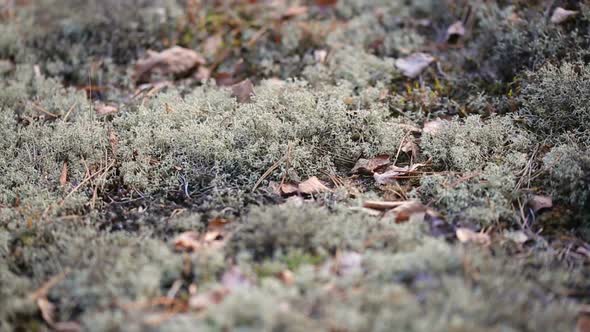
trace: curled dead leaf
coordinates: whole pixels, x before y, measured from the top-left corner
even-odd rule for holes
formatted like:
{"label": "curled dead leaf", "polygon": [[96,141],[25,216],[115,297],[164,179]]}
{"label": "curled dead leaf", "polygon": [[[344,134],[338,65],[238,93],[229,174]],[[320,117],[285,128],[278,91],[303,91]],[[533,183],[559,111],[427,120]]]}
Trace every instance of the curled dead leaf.
{"label": "curled dead leaf", "polygon": [[316,62],[321,63],[325,63],[328,53],[326,50],[315,50],[314,53],[314,58]]}
{"label": "curled dead leaf", "polygon": [[190,297],[188,304],[190,308],[199,311],[207,310],[210,306],[221,303],[226,296],[231,292],[224,287],[219,287],[217,288],[205,293],[198,293]]}
{"label": "curled dead leaf", "polygon": [[288,8],[282,13],[281,19],[289,19],[298,16],[306,14],[308,11],[308,7],[306,6],[292,6]]}
{"label": "curled dead leaf", "polygon": [[400,223],[408,221],[412,218],[419,217],[423,219],[427,211],[427,207],[421,203],[416,201],[407,201],[403,204],[398,206],[390,210],[386,214],[386,216],[392,216],[396,223]]}
{"label": "curled dead leaf", "polygon": [[418,157],[419,153],[419,147],[416,143],[414,139],[412,138],[413,139],[409,139],[401,146],[401,151],[408,154],[414,159]]}
{"label": "curled dead leaf", "polygon": [[463,243],[467,243],[472,242],[480,245],[487,246],[491,244],[491,240],[488,234],[483,233],[479,232],[479,233],[472,230],[468,228],[461,227],[456,229],[456,235],[458,240]]}
{"label": "curled dead leaf", "polygon": [[95,109],[96,114],[102,116],[112,114],[118,112],[118,110],[116,107],[108,105],[100,104],[96,106]]}
{"label": "curled dead leaf", "polygon": [[183,75],[193,70],[199,65],[203,65],[207,60],[197,52],[193,50],[177,46],[159,52],[148,51],[147,56],[143,59],[138,60],[135,67],[134,77],[136,81],[143,81],[148,80],[149,76],[154,72],[158,72],[164,75]]}
{"label": "curled dead leaf", "polygon": [[390,166],[382,173],[375,173],[373,176],[376,183],[382,185],[388,184],[395,183],[398,178],[406,175],[415,171],[420,167],[426,166],[421,163],[417,163],[410,166],[400,167],[394,165]]}
{"label": "curled dead leaf", "polygon": [[283,270],[276,275],[279,280],[284,283],[284,284],[289,286],[294,284],[295,280],[294,274],[289,270]]}
{"label": "curled dead leaf", "polygon": [[67,184],[68,172],[68,166],[66,161],[64,161],[61,172],[59,180],[60,185],[63,187]]}
{"label": "curled dead leaf", "polygon": [[532,210],[536,213],[544,209],[549,209],[553,207],[552,200],[551,196],[535,195],[533,196],[532,196],[528,203],[528,204]]}
{"label": "curled dead leaf", "polygon": [[317,177],[313,176],[298,185],[298,189],[299,193],[309,195],[316,194],[324,192],[328,192],[332,190],[323,184]]}
{"label": "curled dead leaf", "polygon": [[504,234],[504,237],[518,244],[522,244],[526,243],[529,239],[529,238],[524,232],[519,230],[520,231],[516,231],[510,232],[506,231]]}
{"label": "curled dead leaf", "polygon": [[298,194],[297,193],[299,189],[297,185],[292,183],[282,183],[284,184],[280,184],[279,188],[282,196],[290,196],[296,194]]}
{"label": "curled dead leaf", "polygon": [[390,155],[379,155],[369,159],[362,159],[364,158],[359,159],[351,171],[354,174],[373,174],[375,170],[381,167],[388,165],[390,162]]}
{"label": "curled dead leaf", "polygon": [[466,31],[462,21],[456,21],[456,22],[449,26],[447,30],[446,37],[447,42],[451,43],[455,42],[460,38],[464,36]]}
{"label": "curled dead leaf", "polygon": [[201,240],[201,234],[197,232],[193,231],[189,231],[179,234],[173,241],[176,250],[192,251],[196,251],[201,249],[202,245]]}
{"label": "curled dead leaf", "polygon": [[551,18],[551,22],[555,24],[560,24],[565,22],[571,18],[572,18],[578,14],[578,11],[567,10],[561,7],[557,7],[554,11]]}
{"label": "curled dead leaf", "polygon": [[579,315],[579,316],[576,323],[576,332],[590,332],[590,314],[584,313],[583,313]]}
{"label": "curled dead leaf", "polygon": [[47,322],[48,325],[53,326],[55,322],[55,305],[48,300],[47,298],[43,297],[37,299],[37,305],[45,322]]}
{"label": "curled dead leaf", "polygon": [[428,54],[419,52],[412,54],[404,58],[400,58],[395,61],[395,65],[406,77],[411,78],[415,78],[433,62],[436,61],[434,57]]}
{"label": "curled dead leaf", "polygon": [[231,86],[231,95],[236,98],[238,102],[242,103],[246,103],[250,102],[254,93],[254,86],[248,78],[242,81]]}

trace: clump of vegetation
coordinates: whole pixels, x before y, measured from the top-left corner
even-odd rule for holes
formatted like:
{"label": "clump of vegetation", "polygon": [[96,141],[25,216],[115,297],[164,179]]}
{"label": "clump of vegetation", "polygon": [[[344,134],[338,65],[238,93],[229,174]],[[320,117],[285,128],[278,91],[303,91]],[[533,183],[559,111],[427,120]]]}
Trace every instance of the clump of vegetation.
{"label": "clump of vegetation", "polygon": [[445,170],[461,172],[471,172],[481,170],[489,165],[504,165],[510,169],[517,170],[522,167],[527,159],[526,154],[531,145],[529,134],[516,126],[510,117],[493,117],[485,121],[479,116],[469,116],[463,121],[447,121],[441,122],[441,128],[422,136],[421,146],[426,156],[433,159],[438,167]]}
{"label": "clump of vegetation", "polygon": [[543,161],[544,170],[548,173],[548,183],[549,187],[556,197],[575,206],[584,207],[588,207],[590,202],[590,157],[588,149],[581,148],[574,144],[570,143],[556,146],[544,156]]}
{"label": "clump of vegetation", "polygon": [[[549,7],[538,1],[370,1],[350,0],[282,3],[157,0],[114,1],[15,1],[0,10],[0,267],[0,330],[41,331],[49,329],[182,331],[189,330],[331,330],[372,331],[573,330],[580,305],[588,302],[587,224],[584,219],[590,200],[589,116],[588,7],[579,1],[557,1]],[[162,75],[145,75],[145,85],[132,81],[133,65],[150,48],[160,52],[173,46],[185,46],[198,64],[180,74],[175,61],[161,60]],[[550,22],[556,6],[571,10],[563,22]],[[305,180],[315,176],[323,181],[315,192]],[[427,53],[428,64],[409,56],[417,52]],[[251,82],[232,85],[248,77]]]}
{"label": "clump of vegetation", "polygon": [[523,106],[520,112],[535,132],[554,141],[559,140],[564,133],[571,133],[585,138],[588,136],[587,129],[590,124],[590,111],[588,95],[590,94],[590,66],[580,63],[565,62],[558,66],[549,63],[537,71],[529,73],[523,85],[520,97]]}

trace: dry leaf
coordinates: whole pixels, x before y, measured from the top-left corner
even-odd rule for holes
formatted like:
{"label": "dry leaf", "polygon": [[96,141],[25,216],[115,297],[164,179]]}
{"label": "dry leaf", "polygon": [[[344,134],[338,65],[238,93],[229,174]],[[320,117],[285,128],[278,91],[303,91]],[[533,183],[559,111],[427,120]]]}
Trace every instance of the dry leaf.
{"label": "dry leaf", "polygon": [[316,62],[321,63],[325,63],[328,53],[326,50],[315,50],[314,53],[314,58]]}
{"label": "dry leaf", "polygon": [[392,209],[399,206],[407,203],[407,201],[367,201],[363,202],[363,207],[368,209],[379,210],[387,210]]}
{"label": "dry leaf", "polygon": [[195,79],[199,81],[204,81],[209,79],[210,77],[211,79],[211,69],[208,68],[204,66],[199,66],[199,67],[195,73],[194,76]]}
{"label": "dry leaf", "polygon": [[289,270],[284,270],[278,273],[277,274],[277,278],[286,285],[288,285],[289,286],[294,284],[295,280],[294,274]]}
{"label": "dry leaf", "polygon": [[117,154],[118,138],[114,130],[109,130],[109,143],[111,147],[112,152],[115,156]]}
{"label": "dry leaf", "polygon": [[590,332],[590,315],[586,314],[582,314],[578,317],[576,325],[576,332]]}
{"label": "dry leaf", "polygon": [[97,115],[101,115],[102,116],[112,114],[118,112],[118,110],[116,107],[108,105],[107,105],[100,104],[95,107],[95,111]]}
{"label": "dry leaf", "polygon": [[549,196],[537,195],[533,195],[535,196],[532,196],[528,203],[530,207],[535,213],[543,209],[548,209],[552,208],[553,204],[552,203],[552,198]]}
{"label": "dry leaf", "polygon": [[60,185],[63,187],[67,184],[68,172],[68,168],[67,163],[68,162],[64,161],[61,172],[59,180]]}
{"label": "dry leaf", "polygon": [[211,306],[222,302],[225,297],[229,294],[229,290],[223,287],[219,287],[210,291],[206,293],[199,293],[190,297],[188,304],[190,308],[194,309],[199,311],[204,310]]}
{"label": "dry leaf", "polygon": [[356,174],[360,173],[365,174],[373,174],[375,170],[381,167],[388,165],[390,162],[390,155],[379,155],[369,159],[359,159],[351,171],[352,173]]}
{"label": "dry leaf", "polygon": [[197,232],[193,231],[189,231],[182,233],[176,237],[173,241],[176,250],[192,251],[196,251],[202,248],[201,238],[201,234]]}
{"label": "dry leaf", "polygon": [[417,163],[410,166],[400,167],[394,166],[390,166],[382,173],[375,173],[373,176],[376,183],[382,185],[388,184],[395,183],[397,178],[401,177],[413,172],[420,167],[426,166],[421,163]]}
{"label": "dry leaf", "polygon": [[332,191],[322,183],[317,177],[313,176],[298,185],[298,189],[300,193],[309,195],[314,194]]}
{"label": "dry leaf", "polygon": [[315,4],[321,7],[327,7],[336,5],[337,1],[338,0],[314,0]]}
{"label": "dry leaf", "polygon": [[407,201],[403,204],[398,206],[387,212],[385,216],[393,216],[395,222],[398,223],[405,222],[410,220],[410,218],[414,217],[419,214],[422,219],[425,215],[428,209],[422,203],[415,201]]}
{"label": "dry leaf", "polygon": [[504,233],[504,237],[518,244],[522,244],[526,243],[529,239],[529,237],[522,231],[516,231],[512,232],[506,232]]}
{"label": "dry leaf", "polygon": [[456,236],[460,242],[465,243],[471,242],[486,246],[491,244],[491,240],[488,234],[475,232],[468,228],[456,228]]}
{"label": "dry leaf", "polygon": [[413,159],[417,158],[419,154],[419,148],[417,144],[415,143],[414,139],[408,139],[401,148],[401,150],[405,153],[410,154]]}
{"label": "dry leaf", "polygon": [[50,302],[47,298],[43,297],[37,299],[37,305],[40,311],[43,318],[47,324],[51,326],[54,324],[55,320],[55,305]]}
{"label": "dry leaf", "polygon": [[297,193],[299,189],[297,185],[292,183],[284,183],[279,186],[280,192],[283,196],[288,196],[293,195]]}
{"label": "dry leaf", "polygon": [[231,95],[236,98],[238,102],[243,103],[247,103],[251,101],[252,96],[254,93],[254,87],[252,82],[248,79],[242,81],[231,86],[231,91],[232,91]]}
{"label": "dry leaf", "polygon": [[146,58],[138,60],[135,66],[135,70],[134,77],[136,81],[144,81],[154,72],[158,72],[164,75],[182,75],[187,73],[194,69],[196,66],[205,64],[205,58],[193,50],[177,46],[159,52],[149,51]]}
{"label": "dry leaf", "polygon": [[551,22],[555,24],[560,24],[577,15],[578,11],[567,10],[563,8],[559,7],[557,7],[553,13],[553,14],[551,18]]}
{"label": "dry leaf", "polygon": [[446,37],[447,42],[453,43],[454,42],[465,35],[465,28],[462,21],[457,21],[448,27]]}
{"label": "dry leaf", "polygon": [[282,18],[284,19],[288,19],[305,14],[309,11],[307,6],[292,6],[288,8],[287,8],[283,14],[282,13]]}
{"label": "dry leaf", "polygon": [[414,53],[409,56],[404,58],[400,58],[395,61],[395,65],[406,77],[411,78],[415,78],[435,60],[435,58],[428,54],[424,53]]}

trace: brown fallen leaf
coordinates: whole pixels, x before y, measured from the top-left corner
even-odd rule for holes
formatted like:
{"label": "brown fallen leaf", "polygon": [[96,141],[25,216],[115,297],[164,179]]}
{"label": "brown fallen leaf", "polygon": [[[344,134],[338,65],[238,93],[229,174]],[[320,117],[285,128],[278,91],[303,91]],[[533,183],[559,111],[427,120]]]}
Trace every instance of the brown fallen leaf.
{"label": "brown fallen leaf", "polygon": [[66,186],[68,177],[68,170],[67,161],[64,161],[61,172],[59,180],[59,182],[62,187]]}
{"label": "brown fallen leaf", "polygon": [[306,14],[308,11],[308,7],[306,6],[292,6],[288,8],[282,13],[281,19],[289,19],[298,16]]}
{"label": "brown fallen leaf", "polygon": [[314,1],[317,6],[324,7],[328,7],[336,5],[338,1],[336,0],[314,0]]}
{"label": "brown fallen leaf", "polygon": [[55,322],[55,305],[49,301],[46,297],[40,297],[42,298],[38,298],[36,302],[39,309],[41,313],[41,315],[44,320],[48,325],[53,326]]}
{"label": "brown fallen leaf", "polygon": [[381,167],[388,165],[390,162],[390,155],[378,155],[370,159],[362,159],[364,158],[359,159],[351,171],[354,174],[373,174],[375,170]]}
{"label": "brown fallen leaf", "polygon": [[590,332],[590,315],[582,313],[579,316],[576,323],[576,332]]}
{"label": "brown fallen leaf", "polygon": [[100,104],[95,107],[95,111],[97,115],[103,116],[111,114],[118,112],[118,110],[116,107],[108,105]]}
{"label": "brown fallen leaf", "polygon": [[504,237],[516,243],[521,245],[525,243],[529,240],[529,237],[522,231],[515,231],[511,232],[505,231],[504,233]]}
{"label": "brown fallen leaf", "polygon": [[449,26],[447,30],[446,37],[447,42],[452,43],[456,42],[457,40],[465,35],[465,28],[462,21],[456,21],[456,22]]}
{"label": "brown fallen leaf", "polygon": [[555,24],[560,24],[565,22],[578,14],[578,11],[567,10],[561,7],[557,7],[554,11],[551,18],[551,22]]}
{"label": "brown fallen leaf", "polygon": [[299,193],[308,195],[331,191],[331,189],[324,185],[317,177],[313,176],[298,185],[298,189]]}
{"label": "brown fallen leaf", "polygon": [[535,213],[536,213],[543,209],[549,209],[553,207],[552,200],[551,196],[535,195],[533,196],[532,196],[528,203],[528,204],[533,211]]}
{"label": "brown fallen leaf", "polygon": [[289,196],[297,194],[297,193],[299,189],[297,185],[292,183],[282,183],[284,184],[280,184],[279,188],[282,196]]}
{"label": "brown fallen leaf", "polygon": [[286,285],[289,286],[294,284],[295,280],[294,274],[289,270],[284,270],[278,273],[277,273],[276,277],[282,282]]}
{"label": "brown fallen leaf", "polygon": [[176,237],[173,241],[176,250],[192,251],[196,251],[202,248],[201,238],[201,234],[195,231],[188,231],[182,233]]}
{"label": "brown fallen leaf", "polygon": [[207,310],[210,306],[221,303],[226,296],[231,292],[224,287],[219,287],[205,293],[198,293],[194,295],[189,298],[188,304],[190,308],[199,311]]}
{"label": "brown fallen leaf", "polygon": [[395,65],[406,77],[410,78],[414,78],[416,77],[433,62],[436,61],[434,57],[428,54],[419,52],[412,54],[404,58],[400,58],[395,61]]}
{"label": "brown fallen leaf", "polygon": [[236,98],[239,103],[246,103],[250,102],[254,93],[254,86],[248,78],[242,81],[231,86],[231,91],[232,91],[231,95]]}
{"label": "brown fallen leaf", "polygon": [[380,211],[392,209],[401,205],[406,204],[407,201],[366,201],[364,202],[363,203],[363,208],[371,209],[376,210],[380,210]]}
{"label": "brown fallen leaf", "polygon": [[480,245],[487,246],[491,244],[491,240],[488,234],[483,233],[479,232],[479,233],[472,230],[468,228],[461,227],[456,229],[456,234],[457,238],[460,242],[465,243],[472,242]]}
{"label": "brown fallen leaf", "polygon": [[148,51],[147,56],[143,59],[138,60],[135,67],[134,77],[135,81],[143,81],[148,80],[149,76],[154,72],[158,72],[164,75],[182,75],[187,73],[194,69],[199,65],[202,65],[206,63],[205,58],[197,52],[193,50],[177,46],[159,52]]}
{"label": "brown fallen leaf", "polygon": [[316,62],[321,63],[325,63],[328,53],[326,50],[320,49],[322,50],[315,50],[313,54],[314,54],[314,58]]}
{"label": "brown fallen leaf", "polygon": [[390,166],[382,173],[375,173],[373,176],[376,183],[382,185],[394,183],[397,181],[397,178],[404,176],[415,171],[420,167],[426,166],[421,163],[417,163],[410,166],[400,167],[394,165]]}
{"label": "brown fallen leaf", "polygon": [[406,201],[405,203],[386,212],[385,216],[392,216],[396,223],[400,223],[408,221],[415,215],[420,215],[422,219],[423,219],[427,211],[427,207],[421,203],[416,201]]}
{"label": "brown fallen leaf", "polygon": [[401,146],[401,151],[408,154],[414,159],[418,158],[419,152],[419,147],[416,143],[414,139],[412,138],[413,139],[409,139]]}
{"label": "brown fallen leaf", "polygon": [[113,155],[116,155],[117,153],[118,141],[118,137],[115,132],[114,130],[109,130],[109,142]]}

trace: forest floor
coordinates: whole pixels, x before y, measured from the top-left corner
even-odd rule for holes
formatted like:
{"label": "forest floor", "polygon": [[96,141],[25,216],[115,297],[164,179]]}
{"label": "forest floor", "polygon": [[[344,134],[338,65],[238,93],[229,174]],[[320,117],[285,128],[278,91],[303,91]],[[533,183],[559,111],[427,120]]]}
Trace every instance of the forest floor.
{"label": "forest floor", "polygon": [[0,6],[0,306],[0,331],[590,331],[590,7],[582,1],[388,0],[7,0]]}

